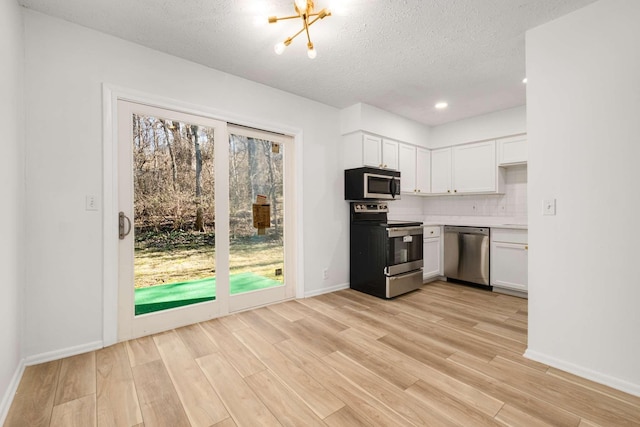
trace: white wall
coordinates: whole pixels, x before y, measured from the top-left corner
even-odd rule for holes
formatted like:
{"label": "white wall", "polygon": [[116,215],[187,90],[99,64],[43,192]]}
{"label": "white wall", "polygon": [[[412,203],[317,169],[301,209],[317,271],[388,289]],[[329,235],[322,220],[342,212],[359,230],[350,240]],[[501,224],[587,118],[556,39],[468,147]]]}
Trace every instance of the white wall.
{"label": "white wall", "polygon": [[[640,75],[640,2],[636,0],[602,0],[557,20],[527,32],[528,117],[529,153],[529,342],[528,356],[555,366],[640,395],[640,280],[638,272],[640,229],[637,225],[640,208],[640,167],[640,87],[637,80]],[[542,199],[557,198],[557,216],[541,216]]]}
{"label": "white wall", "polygon": [[[26,42],[27,160],[27,245],[28,249],[25,351],[28,357],[102,340],[102,213],[84,211],[85,194],[102,195],[102,111],[101,86],[103,82],[219,111],[232,119],[247,118],[256,122],[303,130],[303,184],[301,193],[303,201],[305,293],[315,292],[348,282],[348,219],[342,195],[342,168],[337,154],[340,142],[339,113],[337,109],[220,72],[25,9]],[[330,266],[329,280],[322,280],[322,270]]]}
{"label": "white wall", "polygon": [[0,142],[0,222],[2,229],[0,241],[0,424],[2,424],[16,379],[21,357],[21,330],[22,300],[21,295],[24,283],[22,242],[24,234],[22,217],[24,184],[23,130],[24,126],[23,97],[22,93],[23,53],[24,46],[22,21],[20,9],[14,0],[1,0],[0,6],[0,115],[3,124]]}
{"label": "white wall", "polygon": [[359,103],[341,110],[340,115],[340,131],[342,135],[350,134],[356,131],[364,131],[401,142],[427,147],[428,145],[430,128],[425,125],[363,103]]}
{"label": "white wall", "polygon": [[431,128],[428,147],[433,149],[453,145],[490,139],[524,133],[527,131],[526,114],[526,106],[521,106],[478,116],[437,126]]}

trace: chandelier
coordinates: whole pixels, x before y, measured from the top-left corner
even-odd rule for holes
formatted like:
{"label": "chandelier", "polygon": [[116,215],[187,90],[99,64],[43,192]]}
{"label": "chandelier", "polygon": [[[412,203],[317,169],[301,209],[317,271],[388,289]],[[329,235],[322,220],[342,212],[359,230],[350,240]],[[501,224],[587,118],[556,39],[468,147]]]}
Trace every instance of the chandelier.
{"label": "chandelier", "polygon": [[282,17],[271,16],[267,19],[269,23],[275,23],[281,20],[286,20],[290,19],[301,18],[303,22],[303,27],[296,33],[294,35],[275,45],[274,51],[279,55],[283,53],[286,47],[290,45],[293,39],[295,38],[303,32],[305,32],[307,39],[307,56],[312,59],[316,57],[317,53],[310,38],[309,27],[317,21],[331,15],[331,13],[328,9],[324,8],[318,12],[314,11],[314,0],[294,0],[294,7],[297,15]]}

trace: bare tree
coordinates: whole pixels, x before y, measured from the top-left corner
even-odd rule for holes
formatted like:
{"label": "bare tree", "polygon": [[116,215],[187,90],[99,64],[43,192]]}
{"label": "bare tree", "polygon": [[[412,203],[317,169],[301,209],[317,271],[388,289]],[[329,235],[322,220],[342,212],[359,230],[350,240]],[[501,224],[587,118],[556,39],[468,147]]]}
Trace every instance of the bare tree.
{"label": "bare tree", "polygon": [[[170,157],[171,166],[172,186],[174,193],[177,189],[177,168],[175,158],[172,147],[172,144],[169,139],[169,129],[175,129],[176,127],[173,123],[169,124],[169,122],[161,119],[160,122],[164,131],[165,138]],[[174,133],[174,142],[176,139]]]}
{"label": "bare tree", "polygon": [[191,125],[191,130],[193,137],[195,156],[196,163],[195,180],[196,214],[195,231],[201,232],[205,231],[204,227],[203,210],[201,205],[202,191],[201,181],[202,167],[202,155],[199,138],[197,125]]}

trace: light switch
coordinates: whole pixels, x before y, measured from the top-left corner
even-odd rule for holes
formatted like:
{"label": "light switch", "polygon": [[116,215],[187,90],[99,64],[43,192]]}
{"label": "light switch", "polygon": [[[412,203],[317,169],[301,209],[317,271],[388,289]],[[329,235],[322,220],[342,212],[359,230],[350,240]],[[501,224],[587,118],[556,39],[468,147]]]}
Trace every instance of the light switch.
{"label": "light switch", "polygon": [[97,211],[98,209],[98,204],[97,197],[94,195],[86,195],[85,204],[85,210],[90,211]]}
{"label": "light switch", "polygon": [[544,200],[543,201],[543,215],[556,215],[556,199],[546,199]]}

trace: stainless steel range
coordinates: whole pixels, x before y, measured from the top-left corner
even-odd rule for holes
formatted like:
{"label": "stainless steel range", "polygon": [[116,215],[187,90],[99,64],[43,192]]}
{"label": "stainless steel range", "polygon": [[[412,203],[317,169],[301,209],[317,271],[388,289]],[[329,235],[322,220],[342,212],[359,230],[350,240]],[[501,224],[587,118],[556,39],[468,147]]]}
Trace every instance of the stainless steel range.
{"label": "stainless steel range", "polygon": [[350,288],[383,298],[391,298],[416,289],[422,286],[423,248],[423,227],[421,222],[392,221],[388,219],[388,206],[386,202],[351,202],[350,207]]}

